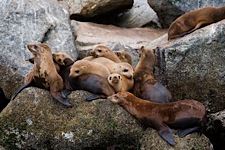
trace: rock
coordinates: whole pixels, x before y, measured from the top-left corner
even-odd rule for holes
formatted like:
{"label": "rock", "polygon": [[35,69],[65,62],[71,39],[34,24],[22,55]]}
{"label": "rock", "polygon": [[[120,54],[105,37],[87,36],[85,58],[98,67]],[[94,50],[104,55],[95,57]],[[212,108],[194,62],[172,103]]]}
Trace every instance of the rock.
{"label": "rock", "polygon": [[196,1],[190,0],[148,0],[148,2],[151,8],[153,8],[156,13],[157,13],[159,20],[163,28],[168,28],[173,21],[178,17],[183,14],[190,11],[205,7],[210,6],[224,6],[225,4],[225,0],[200,0]]}
{"label": "rock", "polygon": [[220,21],[220,22],[207,26],[196,31],[182,38],[177,39],[167,43],[165,43],[156,49],[155,48],[157,60],[155,70],[155,76],[166,85],[167,85],[172,94],[175,99],[195,99],[204,103],[207,108],[208,112],[216,112],[225,109],[225,63],[224,59],[225,53],[224,49],[225,45],[224,36],[225,25],[225,21]]}
{"label": "rock", "polygon": [[107,0],[82,0],[78,1],[70,0],[64,0],[64,1],[69,7],[71,18],[75,20],[85,21],[104,22],[108,22],[108,20],[111,20],[120,13],[125,11],[126,10],[131,8],[133,4],[133,0],[119,0],[115,1]]}
{"label": "rock", "polygon": [[134,0],[134,3],[132,8],[128,11],[120,14],[117,22],[116,25],[122,27],[134,28],[135,27],[141,27],[148,24],[153,23],[157,26],[160,27],[162,26],[160,24],[158,18],[154,10],[148,5],[147,0]]}
{"label": "rock", "polygon": [[105,99],[88,102],[84,101],[84,98],[90,93],[83,91],[74,91],[69,97],[74,106],[73,108],[67,108],[53,100],[51,96],[47,90],[31,87],[25,89],[4,109],[0,115],[0,145],[1,145],[8,149],[76,149],[81,149],[99,147],[106,149],[108,147],[125,148],[123,149],[136,148],[138,145],[138,141],[143,131],[143,127],[124,110],[118,106],[113,104]]}
{"label": "rock", "polygon": [[207,128],[205,134],[210,140],[213,145],[214,149],[217,150],[224,150],[225,148],[225,110],[221,111],[213,114],[210,114],[208,117],[208,121]]}
{"label": "rock", "polygon": [[[45,0],[34,1],[26,0],[2,0],[0,3],[0,25],[1,23],[0,29],[1,33],[0,38],[1,47],[0,60],[0,70],[1,74],[0,79],[0,84],[4,91],[6,91],[6,96],[8,97],[12,94],[10,91],[12,91],[20,85],[16,84],[30,71],[32,67],[29,63],[25,62],[26,59],[32,57],[32,54],[25,48],[26,44],[39,42],[48,43],[52,48],[53,52],[63,51],[71,55],[75,60],[77,57],[77,53],[76,48],[74,44],[74,38],[72,34],[71,29],[69,18],[69,13],[65,8],[60,5],[60,3],[54,0],[45,1]],[[7,88],[11,88],[9,92]]]}
{"label": "rock", "polygon": [[89,50],[91,50],[94,46],[99,44],[108,45],[111,47],[111,45],[119,45],[116,47],[124,47],[125,49],[129,49],[128,51],[132,53],[134,64],[133,62],[134,66],[135,66],[139,57],[139,50],[141,46],[148,44],[152,41],[156,39],[167,32],[167,30],[156,29],[146,28],[130,28],[132,29],[125,28],[121,28],[111,25],[103,25],[92,23],[73,21],[71,21],[74,33],[73,31],[75,38],[76,36],[76,44],[79,51],[79,58],[82,58],[88,55]]}
{"label": "rock", "polygon": [[[145,131],[143,126],[122,108],[120,106],[116,105],[105,99],[101,99],[90,102],[84,101],[84,98],[90,94],[84,91],[74,91],[69,97],[70,101],[74,104],[74,108],[67,108],[52,99],[49,91],[33,87],[30,87],[25,89],[12,101],[9,104],[0,114],[0,145],[7,149],[59,149],[63,150],[78,149],[123,149],[138,149],[139,145],[143,149],[148,149],[157,143],[157,147],[166,147],[173,148],[160,138],[154,129],[149,128]],[[184,138],[176,139],[178,149],[180,146],[193,147],[191,144],[201,141],[203,146],[207,147],[208,141],[203,137],[196,134],[191,134]],[[186,142],[190,140],[191,142]]]}
{"label": "rock", "polygon": [[[148,128],[145,132],[143,136],[140,140],[141,145],[140,150],[154,150],[152,149],[161,150],[189,150],[193,149],[198,150],[210,150],[210,144],[211,144],[209,140],[206,136],[202,135],[200,135],[197,133],[193,133],[188,135],[183,138],[179,138],[178,136],[174,134],[174,139],[176,143],[176,145],[174,146],[172,146],[167,143],[163,140],[162,139],[155,130],[153,130],[150,128]],[[176,131],[172,131],[175,133],[176,133]]]}

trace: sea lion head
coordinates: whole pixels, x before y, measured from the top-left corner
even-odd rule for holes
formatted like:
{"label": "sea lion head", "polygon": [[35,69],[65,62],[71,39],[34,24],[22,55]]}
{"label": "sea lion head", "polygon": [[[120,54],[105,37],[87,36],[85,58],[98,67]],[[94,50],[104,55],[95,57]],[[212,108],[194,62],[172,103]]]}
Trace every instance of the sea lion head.
{"label": "sea lion head", "polygon": [[71,65],[69,77],[72,78],[74,78],[86,73],[86,71],[88,68],[90,62],[86,60],[79,60],[75,62],[74,63],[72,66]]}
{"label": "sea lion head", "polygon": [[108,78],[108,81],[111,83],[116,84],[120,82],[121,79],[122,81],[122,79],[121,75],[117,73],[115,73],[111,74]]}
{"label": "sea lion head", "polygon": [[43,43],[39,44],[28,44],[27,47],[30,52],[35,56],[40,55],[44,53],[46,53],[47,55],[47,53],[51,54],[51,50],[49,46],[46,44]]}
{"label": "sea lion head", "polygon": [[127,97],[129,96],[129,92],[119,92],[117,93],[112,95],[107,98],[107,99],[116,104],[122,103],[122,102],[126,101]]}
{"label": "sea lion head", "polygon": [[134,70],[133,69],[131,65],[127,63],[117,63],[120,65],[117,65],[117,66],[113,68],[113,72],[118,73],[121,75],[123,75],[127,77],[129,79],[133,79]]}
{"label": "sea lion head", "polygon": [[55,62],[61,66],[64,66],[68,64],[69,63],[75,62],[74,61],[71,57],[71,56],[65,53],[59,52],[57,53],[53,53],[52,56]]}
{"label": "sea lion head", "polygon": [[100,46],[97,46],[91,51],[91,55],[96,58],[99,57],[105,57],[103,56],[107,55],[107,52],[108,54],[110,50],[111,51],[108,47],[99,45]]}
{"label": "sea lion head", "polygon": [[152,63],[150,64],[153,65],[155,61],[155,56],[153,52],[153,50],[147,49],[143,46],[142,46],[140,50],[141,50],[141,52],[140,59],[143,60],[148,59],[148,62]]}

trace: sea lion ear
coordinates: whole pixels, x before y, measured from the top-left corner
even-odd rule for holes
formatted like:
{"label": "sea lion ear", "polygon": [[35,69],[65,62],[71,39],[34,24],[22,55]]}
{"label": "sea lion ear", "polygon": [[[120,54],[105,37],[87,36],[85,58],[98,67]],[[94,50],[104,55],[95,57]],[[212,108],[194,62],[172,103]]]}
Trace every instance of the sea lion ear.
{"label": "sea lion ear", "polygon": [[28,61],[33,64],[34,64],[34,56],[33,58],[27,59],[24,61]]}

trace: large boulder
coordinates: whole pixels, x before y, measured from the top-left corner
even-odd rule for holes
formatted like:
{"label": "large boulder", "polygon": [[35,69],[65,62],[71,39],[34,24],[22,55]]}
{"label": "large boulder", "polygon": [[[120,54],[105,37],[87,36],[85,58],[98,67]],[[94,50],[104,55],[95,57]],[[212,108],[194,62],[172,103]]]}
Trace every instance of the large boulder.
{"label": "large boulder", "polygon": [[[76,37],[75,41],[79,52],[79,58],[82,58],[88,55],[87,53],[96,45],[103,44],[101,45],[106,45],[115,50],[117,50],[124,49],[128,51],[132,54],[134,67],[137,63],[139,55],[139,50],[141,46],[148,44],[167,32],[167,30],[163,29],[139,28],[123,28],[117,27],[113,25],[102,25],[94,23],[86,22],[81,22],[72,20],[71,22],[73,29],[74,37]],[[115,47],[120,47],[120,49],[119,48],[115,48],[114,49],[115,45],[118,45]]]}
{"label": "large boulder", "polygon": [[133,27],[140,27],[145,26],[152,25],[152,24],[156,26],[161,27],[160,22],[159,24],[158,18],[154,10],[148,5],[147,0],[134,0],[134,3],[132,8],[128,11],[120,14],[116,23],[114,23],[118,26],[123,27],[135,28]]}
{"label": "large boulder", "polygon": [[63,0],[63,2],[69,6],[70,14],[72,19],[79,20],[91,21],[100,22],[107,22],[115,17],[120,13],[125,11],[133,6],[133,0],[119,0],[115,1],[109,0],[81,0],[77,1],[71,0]]}
{"label": "large boulder", "polygon": [[6,92],[7,97],[12,94],[11,92],[19,85],[18,82],[30,71],[32,67],[29,63],[25,63],[25,59],[32,57],[32,55],[26,48],[26,44],[39,42],[48,43],[51,47],[54,52],[63,51],[71,55],[75,60],[77,57],[77,53],[71,29],[68,11],[63,7],[62,7],[58,1],[54,0],[47,0],[49,1],[41,0],[37,1],[23,0],[2,0],[0,3],[1,6],[0,11],[0,32],[1,30],[0,39],[1,46],[0,61],[0,85]]}
{"label": "large boulder", "polygon": [[195,99],[202,102],[206,105],[208,112],[216,112],[225,109],[225,63],[224,59],[225,53],[224,49],[225,45],[224,33],[225,27],[225,21],[221,21],[219,22],[200,29],[184,37],[173,40],[162,45],[155,49],[157,59],[155,70],[155,74],[158,79],[167,85],[172,94],[175,99]]}
{"label": "large boulder", "polygon": [[[166,147],[172,150],[176,150],[178,148],[171,146],[161,139],[157,133],[153,129],[149,128],[145,131],[145,128],[121,107],[112,103],[106,99],[101,99],[90,102],[84,101],[84,98],[90,93],[83,91],[74,91],[69,97],[70,101],[74,104],[74,108],[67,108],[54,100],[52,98],[47,90],[31,87],[25,89],[12,101],[9,104],[0,114],[0,145],[7,149],[62,149],[60,150],[84,149],[137,149],[141,147],[148,149],[148,145],[157,143],[157,147]],[[209,141],[205,140],[205,136],[196,136],[196,134],[192,134],[184,138],[179,138],[175,136],[175,140],[179,146],[183,144],[187,147],[193,147],[192,145],[197,141],[201,141],[203,142],[198,144],[203,146],[207,149]]]}
{"label": "large boulder", "polygon": [[159,18],[159,20],[163,28],[168,28],[173,21],[178,17],[183,14],[187,12],[208,6],[224,6],[225,4],[225,0],[200,0],[196,1],[190,0],[148,0],[149,5],[153,8],[156,12]]}

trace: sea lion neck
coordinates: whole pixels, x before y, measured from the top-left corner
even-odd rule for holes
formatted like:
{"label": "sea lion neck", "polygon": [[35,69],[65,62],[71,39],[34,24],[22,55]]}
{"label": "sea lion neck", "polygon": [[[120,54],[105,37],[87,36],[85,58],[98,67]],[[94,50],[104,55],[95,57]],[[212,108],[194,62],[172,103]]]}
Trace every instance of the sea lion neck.
{"label": "sea lion neck", "polygon": [[65,66],[66,67],[70,66],[75,62],[69,58],[67,58],[64,60]]}

